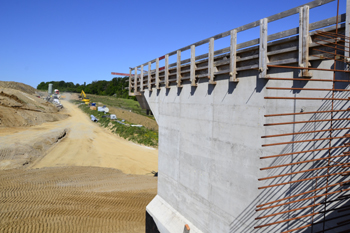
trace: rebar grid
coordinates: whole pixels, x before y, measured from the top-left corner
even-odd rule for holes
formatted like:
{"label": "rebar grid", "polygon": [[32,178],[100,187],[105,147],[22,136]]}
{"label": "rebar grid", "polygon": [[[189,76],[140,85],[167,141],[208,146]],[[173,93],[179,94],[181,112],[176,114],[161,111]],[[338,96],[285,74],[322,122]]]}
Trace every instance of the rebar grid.
{"label": "rebar grid", "polygon": [[[259,169],[270,171],[270,175],[259,179],[259,181],[269,181],[268,185],[264,185],[258,188],[264,190],[274,188],[278,188],[286,193],[285,197],[266,201],[257,205],[256,210],[260,214],[255,220],[264,220],[254,229],[259,229],[280,224],[286,224],[280,227],[283,233],[299,231],[310,227],[314,233],[314,226],[318,225],[318,232],[330,232],[339,227],[350,226],[350,221],[342,219],[337,222],[336,226],[328,227],[327,223],[349,215],[339,213],[350,210],[349,205],[343,206],[350,198],[348,194],[350,190],[350,152],[348,152],[350,145],[349,110],[348,105],[350,98],[349,88],[350,81],[349,74],[344,80],[335,75],[341,73],[348,74],[349,70],[336,68],[342,65],[346,66],[350,59],[345,55],[349,48],[350,38],[339,33],[337,27],[334,32],[326,32],[320,31],[314,34],[313,40],[327,42],[327,45],[319,43],[318,48],[310,48],[311,56],[321,56],[328,55],[323,59],[330,59],[334,61],[331,69],[308,67],[267,65],[267,67],[306,70],[315,70],[325,72],[333,72],[333,79],[309,78],[288,78],[266,77],[270,80],[312,82],[318,83],[325,82],[332,82],[332,88],[321,88],[269,87],[265,89],[275,90],[278,96],[265,96],[266,100],[323,101],[327,109],[321,107],[318,111],[282,113],[275,113],[264,116],[275,119],[272,123],[264,124],[265,127],[279,127],[286,125],[304,124],[304,128],[308,129],[307,124],[319,124],[317,130],[303,130],[296,132],[266,135],[261,138],[274,139],[273,143],[266,143],[261,146],[273,146],[290,145],[294,149],[289,153],[283,153],[261,157],[260,159],[275,159],[270,166]],[[282,95],[284,90],[304,92],[311,91],[329,92],[324,98],[296,97],[286,97]],[[304,116],[312,113],[311,119],[304,121],[296,121],[295,117],[300,115]],[[311,135],[311,139],[300,140],[300,136]],[[286,121],[282,119],[287,116],[293,117],[293,121]],[[336,88],[338,83],[343,83],[347,86],[343,88]],[[330,214],[337,212],[339,216],[330,218]],[[304,145],[313,142],[313,149]],[[276,159],[283,159],[282,163],[276,164]],[[284,140],[286,136],[292,137],[291,141]],[[320,115],[324,119],[317,119]],[[310,159],[312,153],[316,154]]]}

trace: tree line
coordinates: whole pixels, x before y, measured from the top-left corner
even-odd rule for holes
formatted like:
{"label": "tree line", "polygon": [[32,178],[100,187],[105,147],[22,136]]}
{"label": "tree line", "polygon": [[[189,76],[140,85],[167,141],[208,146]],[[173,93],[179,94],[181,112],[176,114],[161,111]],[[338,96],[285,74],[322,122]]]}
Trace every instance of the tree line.
{"label": "tree line", "polygon": [[133,98],[128,95],[128,83],[129,77],[116,77],[109,81],[104,80],[94,81],[91,83],[86,85],[86,83],[82,84],[75,84],[72,82],[59,81],[41,82],[37,87],[38,90],[48,90],[49,84],[53,84],[53,90],[57,89],[61,92],[73,92],[80,93],[83,89],[86,94],[107,95],[111,96],[114,95],[119,98]]}

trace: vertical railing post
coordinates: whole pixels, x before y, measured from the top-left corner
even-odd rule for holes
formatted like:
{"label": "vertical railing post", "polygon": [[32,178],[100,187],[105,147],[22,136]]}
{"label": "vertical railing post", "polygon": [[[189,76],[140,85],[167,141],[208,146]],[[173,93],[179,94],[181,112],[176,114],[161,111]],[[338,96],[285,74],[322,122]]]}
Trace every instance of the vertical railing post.
{"label": "vertical railing post", "polygon": [[191,45],[191,50],[190,67],[190,74],[191,86],[197,86],[196,81],[195,72],[196,68],[195,59],[195,45]]}
{"label": "vertical railing post", "polygon": [[141,69],[140,80],[140,91],[143,92],[144,90],[144,83],[143,85],[144,79],[143,81],[144,74],[143,67],[145,66],[141,65]]}
{"label": "vertical railing post", "polygon": [[[299,9],[299,53],[298,58],[299,66],[301,67],[305,67],[305,68],[309,67],[309,45],[310,41],[309,30],[309,6],[305,5]],[[311,77],[312,73],[307,70],[302,70],[301,69],[300,76],[305,77]]]}
{"label": "vertical railing post", "polygon": [[148,90],[151,91],[152,91],[151,76],[151,62],[148,62]]}
{"label": "vertical railing post", "polygon": [[138,94],[138,84],[137,71],[137,67],[135,67],[134,72],[135,73],[134,76],[134,94]]}
{"label": "vertical railing post", "polygon": [[350,40],[349,42],[350,34],[350,0],[347,0],[346,3],[346,16],[345,33],[345,37],[346,35],[345,41],[349,41],[346,43],[345,42],[345,46],[347,46],[347,48],[345,47],[346,48],[344,54],[346,61],[345,61],[347,65],[344,67],[346,70],[350,70],[349,64],[348,64],[350,61],[349,59],[350,55]]}
{"label": "vertical railing post", "polygon": [[132,70],[130,67],[129,76],[129,96],[132,96],[131,90],[132,88],[132,78],[131,80],[132,74]]}
{"label": "vertical railing post", "polygon": [[300,7],[299,10],[299,37],[298,54],[298,66],[302,67],[303,65],[303,33],[303,7]]}
{"label": "vertical railing post", "polygon": [[177,73],[177,87],[182,87],[181,80],[182,77],[181,72],[181,50],[177,50],[177,69],[176,67]]}
{"label": "vertical railing post", "polygon": [[230,35],[231,38],[230,43],[230,82],[237,82],[239,81],[236,76],[237,74],[236,66],[237,54],[237,30],[235,29],[233,30],[231,30]]}
{"label": "vertical railing post", "polygon": [[170,88],[169,83],[169,56],[167,53],[165,56],[165,68],[164,72],[165,76],[165,86],[166,88]]}
{"label": "vertical railing post", "polygon": [[260,20],[260,30],[259,49],[259,72],[260,70],[259,77],[262,78],[266,78],[267,76],[267,65],[268,61],[267,52],[267,37],[268,23],[268,19],[266,18]]}
{"label": "vertical railing post", "polygon": [[160,89],[159,80],[159,58],[157,58],[156,61],[156,89]]}
{"label": "vertical railing post", "polygon": [[208,63],[208,72],[209,84],[216,84],[216,82],[214,80],[214,48],[214,38],[210,38],[209,43]]}

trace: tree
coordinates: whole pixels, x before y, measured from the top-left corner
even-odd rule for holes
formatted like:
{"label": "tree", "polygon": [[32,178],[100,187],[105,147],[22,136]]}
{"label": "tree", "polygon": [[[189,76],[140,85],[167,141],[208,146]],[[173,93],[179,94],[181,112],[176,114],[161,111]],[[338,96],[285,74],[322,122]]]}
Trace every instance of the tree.
{"label": "tree", "polygon": [[114,77],[111,81],[101,80],[96,80],[91,83],[86,85],[86,81],[81,85],[78,83],[74,84],[73,82],[58,81],[42,82],[37,86],[37,89],[42,90],[47,90],[49,83],[53,83],[53,89],[59,89],[61,93],[67,91],[71,92],[75,92],[80,93],[83,89],[86,94],[107,95],[111,96],[116,94],[118,98],[135,99],[137,98],[133,97],[128,96],[128,90],[125,88],[128,87],[128,77]]}

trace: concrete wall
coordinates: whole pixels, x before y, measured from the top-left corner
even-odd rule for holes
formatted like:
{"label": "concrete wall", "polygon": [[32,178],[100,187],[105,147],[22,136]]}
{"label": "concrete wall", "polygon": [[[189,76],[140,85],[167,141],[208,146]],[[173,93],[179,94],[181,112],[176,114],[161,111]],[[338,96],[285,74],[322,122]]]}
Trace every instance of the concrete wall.
{"label": "concrete wall", "polygon": [[[290,145],[273,147],[261,147],[268,141],[260,136],[271,134],[296,132],[306,125],[289,125],[278,127],[264,127],[263,124],[282,120],[273,118],[264,118],[264,114],[290,112],[315,111],[323,105],[325,101],[281,100],[265,100],[264,96],[282,96],[274,90],[267,90],[265,86],[295,87],[299,86],[331,88],[332,83],[280,81],[269,81],[258,78],[258,73],[253,71],[239,73],[239,83],[230,83],[225,75],[216,77],[217,84],[213,86],[208,84],[206,80],[201,79],[197,88],[185,83],[182,89],[172,85],[169,90],[163,87],[159,90],[145,91],[144,95],[159,125],[159,154],[158,195],[147,207],[147,211],[153,218],[160,232],[183,232],[185,223],[190,226],[192,232],[254,232],[254,226],[265,223],[254,220],[258,215],[255,211],[256,205],[267,199],[271,200],[286,194],[286,188],[260,191],[257,187],[265,185],[257,179],[279,171],[259,171],[261,167],[282,163],[278,160],[262,160],[258,157],[274,154],[278,154],[282,151],[293,150]],[[296,93],[289,91],[283,91],[285,96],[302,96],[323,97],[328,96],[329,92],[311,92],[303,91]],[[292,71],[270,69],[269,73],[273,77],[298,77],[298,72]],[[313,71],[315,78],[332,78],[332,72]],[[282,229],[272,226],[258,232],[280,232]],[[330,62],[317,63],[313,66],[328,68],[332,67]],[[297,120],[310,120],[311,115],[300,115]],[[284,118],[284,121],[296,120],[292,115]],[[284,230],[292,228],[296,226],[282,226]],[[279,216],[281,220],[289,216]],[[287,142],[292,137],[286,137]],[[273,139],[267,142],[272,143]]]}

